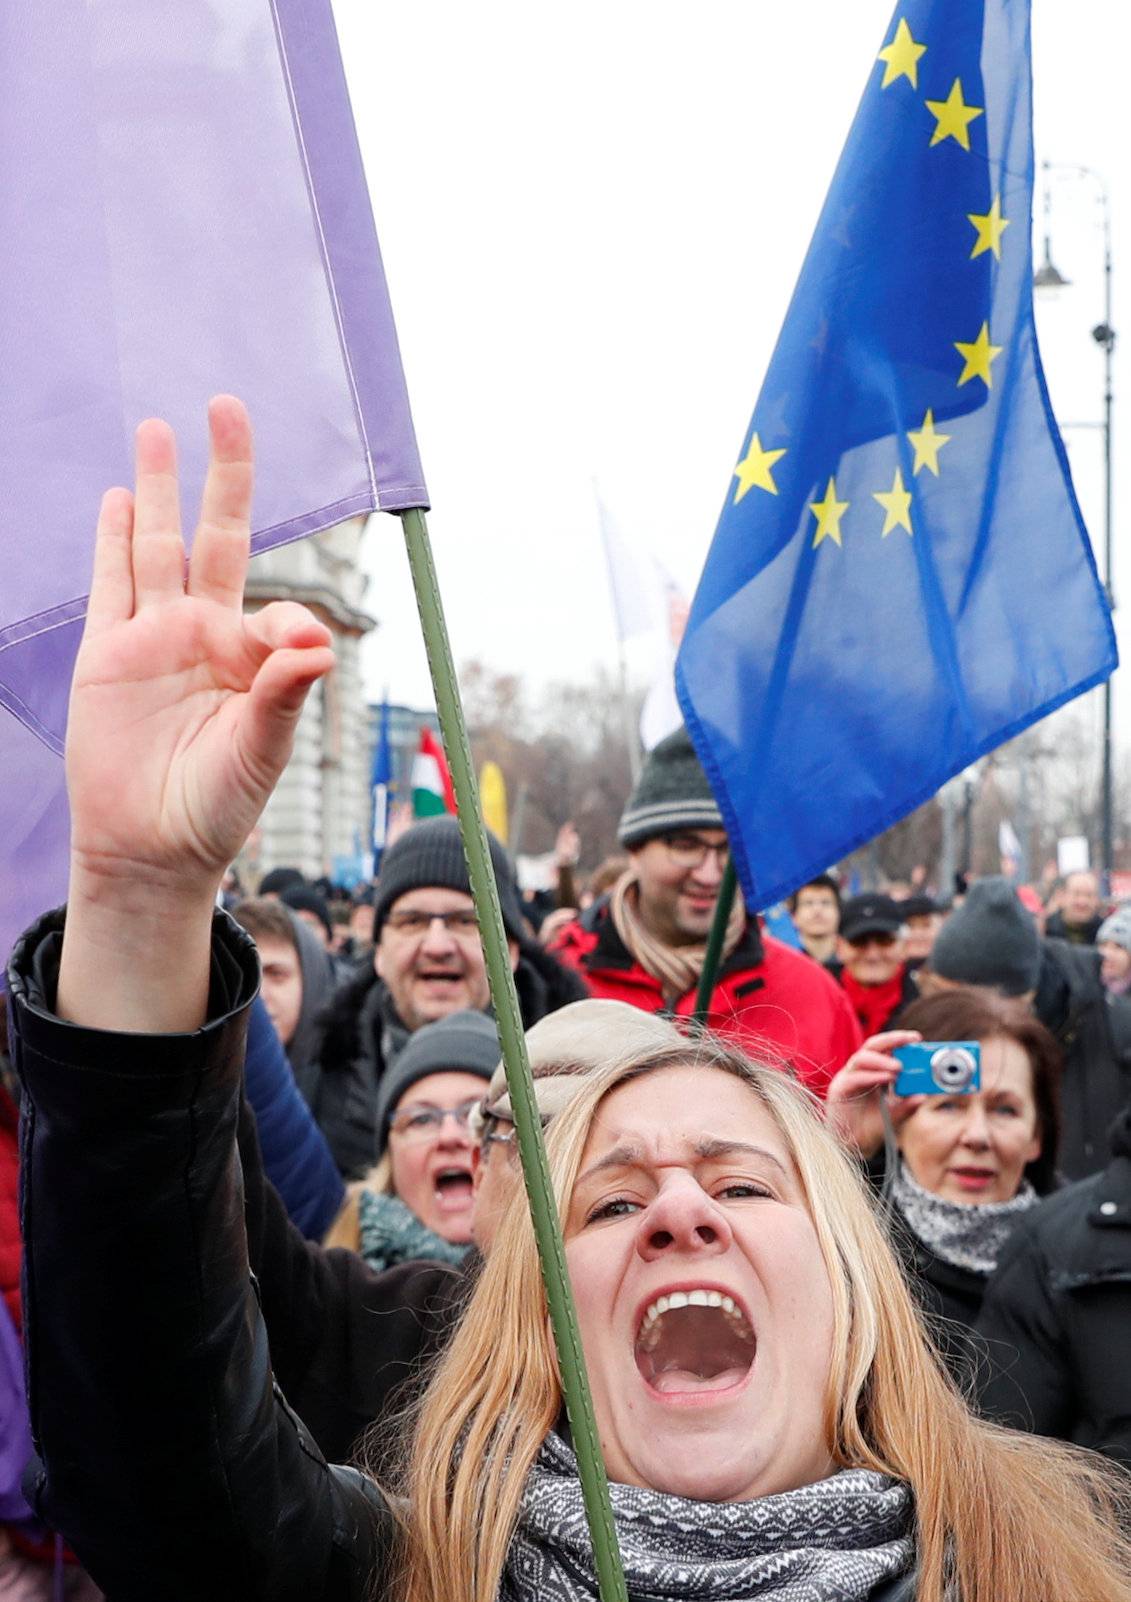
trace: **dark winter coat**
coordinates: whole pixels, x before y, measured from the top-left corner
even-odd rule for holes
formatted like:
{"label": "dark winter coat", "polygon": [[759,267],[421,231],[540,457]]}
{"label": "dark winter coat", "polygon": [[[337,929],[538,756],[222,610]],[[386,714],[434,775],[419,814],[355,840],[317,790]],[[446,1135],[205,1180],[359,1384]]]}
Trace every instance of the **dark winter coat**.
{"label": "dark winter coat", "polygon": [[896,1208],[892,1210],[889,1226],[889,1235],[912,1293],[922,1312],[930,1334],[951,1375],[966,1394],[970,1394],[985,1361],[984,1345],[973,1332],[988,1283],[987,1277],[944,1260],[913,1234]]}
{"label": "dark winter coat", "polygon": [[[248,1269],[255,1249],[241,1225],[240,1082],[247,1006],[259,978],[253,946],[222,913],[215,922],[208,1024],[192,1034],[159,1038],[89,1030],[59,1021],[52,1013],[60,943],[57,923],[37,926],[17,945],[9,977],[16,1018],[14,1057],[25,1087],[25,1203],[31,1418],[42,1465],[30,1485],[40,1513],[64,1531],[97,1582],[117,1602],[380,1602],[392,1602],[390,1510],[373,1484],[349,1468],[330,1467],[280,1389],[274,1341],[269,1352],[263,1300]],[[906,1579],[876,1591],[875,1602],[911,1602],[915,1582]],[[369,1313],[372,1326],[405,1313],[394,1305]],[[108,1251],[106,1219],[114,1220],[113,1249]]]}
{"label": "dark winter coat", "polygon": [[[376,1113],[377,1090],[385,1070],[408,1038],[409,1030],[397,1014],[387,987],[369,964],[338,991],[322,1021],[322,1043],[318,1059],[295,1075],[345,1179],[362,1178],[375,1163],[377,1150]],[[584,984],[534,942],[522,942],[515,978],[523,1027],[530,1028],[546,1014],[589,994]]]}
{"label": "dark winter coat", "polygon": [[[801,1080],[822,1096],[830,1080],[861,1044],[860,1030],[846,996],[830,975],[809,957],[762,933],[756,918],[751,918],[737,947],[721,966],[708,1011],[708,1027],[756,1055],[768,1047],[787,1060]],[[551,945],[553,953],[583,976],[593,996],[622,1001],[651,1013],[667,1011],[661,984],[634,959],[617,932],[605,898],[565,927]],[[696,991],[690,990],[670,1009],[676,1019],[690,1018],[696,1009]]]}
{"label": "dark winter coat", "polygon": [[1094,947],[1074,946],[1055,938],[1042,941],[1042,961],[1034,1008],[1043,1023],[1054,1033],[1064,1052],[1064,1069],[1061,1084],[1061,1133],[1057,1168],[1067,1181],[1082,1179],[1102,1168],[1108,1157],[1108,1136],[1113,1122],[1131,1101],[1131,998],[1109,996],[1100,980],[1100,956]]}
{"label": "dark winter coat", "polygon": [[1063,912],[1059,911],[1049,917],[1045,926],[1046,936],[1063,940],[1075,945],[1093,945],[1104,920],[1102,915],[1097,914],[1084,925],[1070,925],[1066,922]]}
{"label": "dark winter coat", "polygon": [[875,1193],[879,1215],[902,1268],[910,1290],[922,1312],[933,1341],[953,1378],[968,1395],[976,1373],[980,1371],[985,1356],[982,1342],[972,1333],[988,1282],[987,1277],[945,1261],[914,1234],[892,1197],[884,1197],[885,1162],[882,1150],[864,1165],[865,1176]]}
{"label": "dark winter coat", "polygon": [[986,1414],[1003,1422],[1098,1450],[1131,1469],[1131,1108],[1114,1130],[1111,1160],[1103,1171],[1048,1198],[1018,1224],[989,1284],[976,1327],[992,1358],[979,1386],[979,1405]]}

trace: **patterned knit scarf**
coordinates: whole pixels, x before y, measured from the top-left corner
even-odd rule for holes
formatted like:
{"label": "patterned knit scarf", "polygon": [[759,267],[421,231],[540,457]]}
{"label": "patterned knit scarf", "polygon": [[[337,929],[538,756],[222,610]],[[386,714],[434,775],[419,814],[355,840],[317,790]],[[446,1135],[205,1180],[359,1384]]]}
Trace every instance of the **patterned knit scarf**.
{"label": "patterned knit scarf", "polygon": [[1024,1180],[1016,1196],[1004,1203],[955,1203],[940,1197],[920,1186],[901,1162],[892,1187],[892,1201],[912,1234],[936,1256],[956,1267],[987,1277],[993,1272],[1005,1242],[1021,1215],[1037,1204],[1040,1199],[1030,1183]]}
{"label": "patterned knit scarf", "polygon": [[405,1261],[424,1259],[457,1265],[463,1261],[470,1247],[448,1242],[424,1225],[397,1196],[362,1189],[359,1193],[359,1252],[369,1265],[378,1271]]}
{"label": "patterned knit scarf", "polygon": [[[616,1484],[609,1486],[629,1596],[636,1602],[863,1602],[881,1582],[902,1576],[913,1564],[913,1503],[908,1487],[877,1472],[848,1469],[804,1488],[743,1503],[707,1503]],[[530,1474],[500,1591],[500,1602],[589,1602],[598,1592],[575,1457],[558,1435],[549,1435]]]}
{"label": "patterned knit scarf", "polygon": [[[630,868],[615,885],[610,895],[610,911],[617,934],[633,958],[654,978],[660,982],[665,1005],[671,1008],[686,994],[697,987],[706,954],[706,942],[675,947],[664,944],[647,930],[640,916],[638,906],[638,877]],[[746,926],[746,914],[741,891],[737,891],[725,934],[721,963],[725,961],[738,945]]]}

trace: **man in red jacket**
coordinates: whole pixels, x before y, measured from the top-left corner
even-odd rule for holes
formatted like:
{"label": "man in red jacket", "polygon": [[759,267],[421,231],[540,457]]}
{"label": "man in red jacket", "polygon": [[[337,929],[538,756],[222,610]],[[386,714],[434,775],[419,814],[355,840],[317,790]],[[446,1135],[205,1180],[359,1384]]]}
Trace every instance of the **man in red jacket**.
{"label": "man in red jacket", "polygon": [[[619,840],[629,853],[630,867],[609,893],[561,931],[551,948],[561,961],[582,974],[594,996],[625,1001],[647,1011],[687,1018],[692,1014],[717,896],[729,849],[719,810],[685,729],[657,744],[649,756],[620,822]],[[862,1038],[850,1005],[833,979],[816,963],[764,933],[756,917],[747,915],[739,894],[728,925],[717,982],[710,1003],[708,1027],[751,1052],[783,1060],[819,1094],[858,1047]]]}

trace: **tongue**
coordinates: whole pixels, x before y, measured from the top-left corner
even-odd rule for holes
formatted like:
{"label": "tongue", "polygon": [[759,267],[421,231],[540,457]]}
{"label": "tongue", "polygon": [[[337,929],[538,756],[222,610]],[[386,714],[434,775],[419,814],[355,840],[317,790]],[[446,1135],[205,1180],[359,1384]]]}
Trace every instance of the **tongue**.
{"label": "tongue", "polygon": [[706,1391],[724,1390],[739,1383],[748,1371],[746,1367],[736,1367],[722,1370],[710,1375],[704,1375],[679,1368],[671,1368],[650,1376],[645,1375],[654,1390],[662,1394],[670,1394],[695,1390]]}
{"label": "tongue", "polygon": [[657,1392],[668,1393],[690,1390],[721,1390],[739,1383],[749,1370],[755,1355],[755,1344],[747,1328],[737,1327],[720,1309],[690,1307],[661,1314],[659,1322],[637,1345],[636,1360],[641,1375]]}

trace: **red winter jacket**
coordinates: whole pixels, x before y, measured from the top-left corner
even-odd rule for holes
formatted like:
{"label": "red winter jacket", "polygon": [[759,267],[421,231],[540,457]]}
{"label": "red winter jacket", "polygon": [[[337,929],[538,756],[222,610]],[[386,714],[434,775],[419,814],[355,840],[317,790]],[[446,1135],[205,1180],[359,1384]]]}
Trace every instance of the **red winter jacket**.
{"label": "red winter jacket", "polygon": [[[822,1096],[833,1076],[861,1044],[860,1029],[844,992],[818,963],[765,934],[752,917],[738,946],[722,966],[711,1000],[707,1022],[710,1029],[756,1056],[760,1047],[768,1046],[775,1055],[784,1056],[802,1081]],[[566,965],[582,973],[594,997],[623,1001],[651,1013],[666,1011],[661,986],[630,954],[617,933],[604,899],[563,929],[549,949]],[[671,1013],[679,1019],[693,1015],[697,995],[693,988],[681,997]]]}

